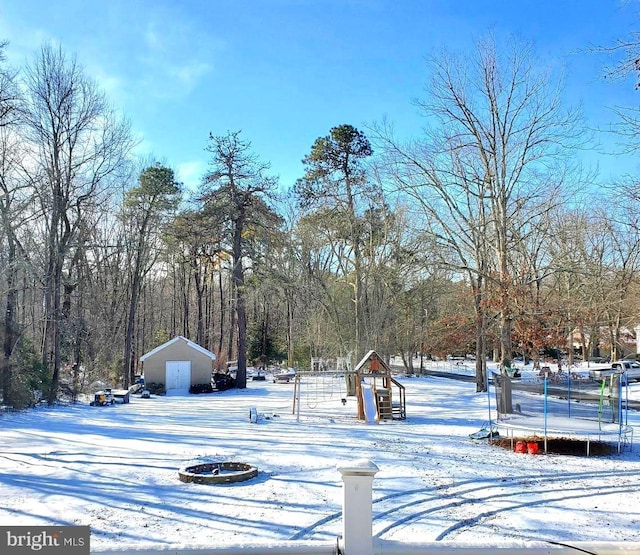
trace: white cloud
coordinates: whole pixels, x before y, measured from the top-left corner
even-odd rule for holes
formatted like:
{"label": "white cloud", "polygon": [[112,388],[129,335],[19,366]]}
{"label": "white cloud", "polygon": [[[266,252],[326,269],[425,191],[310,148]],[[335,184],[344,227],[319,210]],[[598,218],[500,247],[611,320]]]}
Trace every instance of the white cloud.
{"label": "white cloud", "polygon": [[142,32],[143,39],[138,56],[140,67],[139,79],[143,85],[146,93],[161,98],[180,98],[188,95],[215,68],[211,62],[213,52],[221,50],[223,45],[211,40],[210,36],[200,30],[197,21],[188,20],[181,12],[164,10],[154,14],[153,18],[147,22]]}
{"label": "white cloud", "polygon": [[133,129],[134,134],[139,139],[136,145],[133,150],[133,154],[142,158],[149,157],[153,157],[154,151],[156,149],[156,145],[151,141],[145,138],[140,130]]}
{"label": "white cloud", "polygon": [[205,161],[199,160],[194,160],[177,164],[176,177],[178,181],[183,183],[186,189],[196,190],[200,184],[206,169]]}
{"label": "white cloud", "polygon": [[124,92],[126,87],[122,77],[113,73],[109,73],[102,67],[98,65],[92,64],[89,66],[85,66],[85,68],[95,81],[111,102],[117,105],[122,105],[125,93]]}
{"label": "white cloud", "polygon": [[200,79],[213,70],[212,65],[208,63],[199,61],[194,61],[187,65],[183,65],[173,68],[175,75],[180,83],[189,90],[191,90],[196,86]]}
{"label": "white cloud", "polygon": [[9,26],[3,25],[0,21],[0,40],[7,40],[9,44],[4,52],[11,65],[18,67],[22,67],[25,62],[31,63],[35,55],[39,52],[42,45],[48,42],[55,47],[62,45],[59,40],[43,29],[35,28],[30,28],[28,33],[18,32],[14,26]]}
{"label": "white cloud", "polygon": [[152,51],[163,51],[163,42],[160,36],[157,31],[157,27],[155,22],[149,22],[147,26],[144,34],[145,44],[147,48]]}

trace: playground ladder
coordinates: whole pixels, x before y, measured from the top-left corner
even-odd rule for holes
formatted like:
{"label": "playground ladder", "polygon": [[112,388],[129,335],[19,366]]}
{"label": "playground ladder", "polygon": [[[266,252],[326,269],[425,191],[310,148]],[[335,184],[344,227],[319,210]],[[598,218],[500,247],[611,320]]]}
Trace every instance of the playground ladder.
{"label": "playground ladder", "polygon": [[[405,386],[390,376],[384,380],[384,387],[375,390],[377,411],[379,420],[406,419],[406,403]],[[398,388],[397,401],[392,401],[396,394],[392,391],[394,386]]]}
{"label": "playground ladder", "polygon": [[392,414],[394,419],[399,419],[403,420],[406,419],[406,395],[405,386],[396,380],[392,377],[390,377],[391,386],[396,386],[398,389],[398,400],[392,403]]}
{"label": "playground ladder", "polygon": [[393,416],[390,391],[386,389],[377,389],[376,392],[376,397],[379,419],[382,420],[391,420]]}

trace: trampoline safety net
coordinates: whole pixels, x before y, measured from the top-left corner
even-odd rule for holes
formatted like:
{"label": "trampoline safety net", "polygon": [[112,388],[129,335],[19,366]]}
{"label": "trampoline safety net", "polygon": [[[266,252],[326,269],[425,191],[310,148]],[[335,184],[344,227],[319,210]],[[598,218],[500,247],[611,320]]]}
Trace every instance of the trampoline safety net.
{"label": "trampoline safety net", "polygon": [[584,419],[602,423],[626,423],[625,389],[619,374],[612,375],[603,380],[596,380],[582,375],[562,374],[545,374],[533,377],[512,378],[506,375],[493,373],[492,379],[495,390],[497,412],[499,421],[510,415],[537,416],[553,416]]}

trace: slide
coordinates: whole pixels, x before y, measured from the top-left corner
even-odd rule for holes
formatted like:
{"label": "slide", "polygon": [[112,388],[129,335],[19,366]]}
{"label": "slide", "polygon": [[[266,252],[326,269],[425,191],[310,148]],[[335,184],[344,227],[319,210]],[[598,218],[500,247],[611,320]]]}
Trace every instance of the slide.
{"label": "slide", "polygon": [[365,417],[367,423],[376,423],[378,415],[373,391],[371,386],[366,384],[362,384],[361,387],[363,401],[363,405]]}

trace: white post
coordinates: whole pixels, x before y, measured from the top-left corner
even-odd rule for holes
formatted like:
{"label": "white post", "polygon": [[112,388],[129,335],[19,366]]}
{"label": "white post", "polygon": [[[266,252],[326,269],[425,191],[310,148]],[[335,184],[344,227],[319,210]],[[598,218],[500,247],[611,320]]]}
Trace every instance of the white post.
{"label": "white post", "polygon": [[372,488],[373,478],[379,469],[370,459],[360,459],[353,462],[338,466],[337,470],[341,473],[343,480],[343,511],[342,515],[343,525],[342,538],[344,555],[373,555],[372,518]]}
{"label": "white post", "polygon": [[639,354],[640,354],[640,325],[638,325],[634,328],[636,335],[636,353]]}

